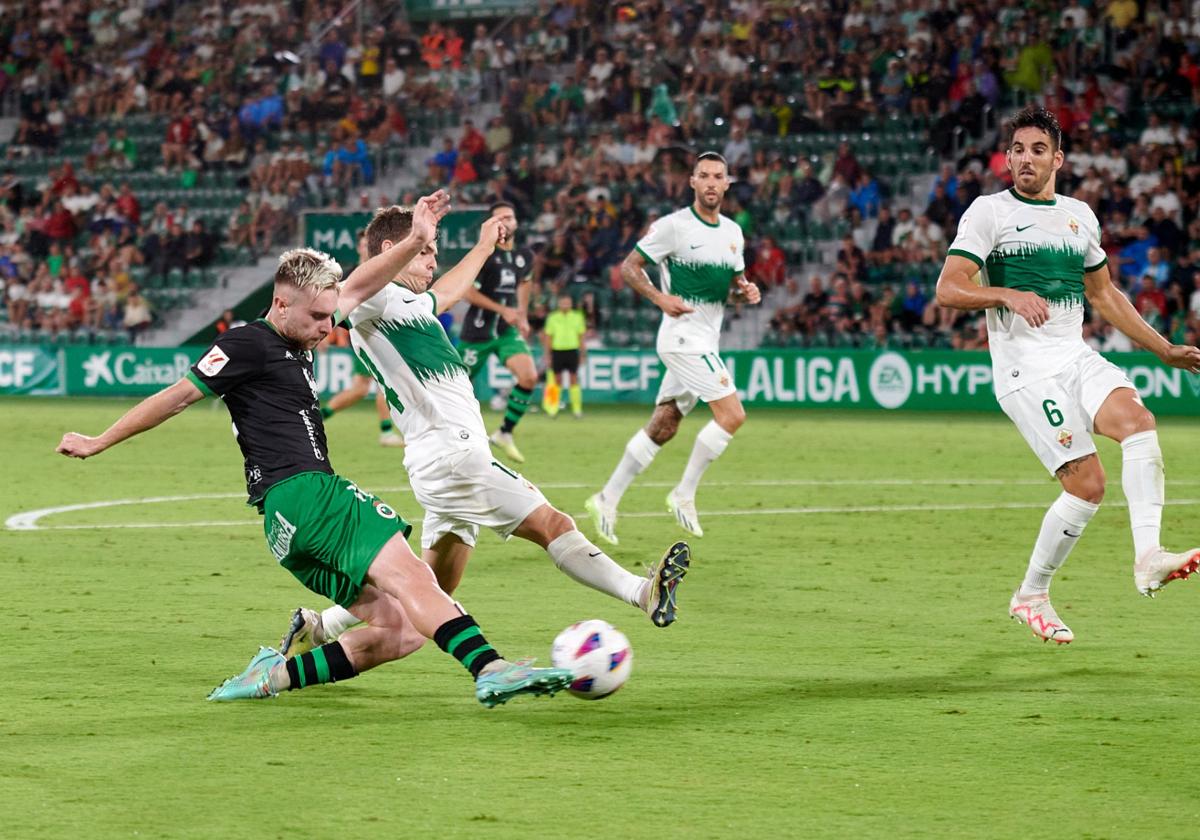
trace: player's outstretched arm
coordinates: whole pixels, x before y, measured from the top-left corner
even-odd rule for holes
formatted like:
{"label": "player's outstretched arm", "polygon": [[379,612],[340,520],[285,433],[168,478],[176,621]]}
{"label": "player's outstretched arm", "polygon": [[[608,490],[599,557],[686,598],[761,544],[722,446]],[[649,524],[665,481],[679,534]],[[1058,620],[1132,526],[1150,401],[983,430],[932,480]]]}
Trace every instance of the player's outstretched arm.
{"label": "player's outstretched arm", "polygon": [[205,396],[188,378],[182,378],[176,383],[149,397],[136,405],[99,436],[92,437],[72,432],[64,435],[56,451],[66,456],[83,459],[99,453],[135,435],[155,427]]}
{"label": "player's outstretched arm", "polygon": [[348,315],[362,302],[372,297],[382,289],[436,237],[437,224],[448,212],[450,205],[449,195],[443,190],[421,197],[414,206],[411,231],[405,239],[359,265],[350,275],[339,290],[338,307],[342,315]]}
{"label": "player's outstretched arm", "polygon": [[1047,321],[1050,315],[1048,302],[1034,293],[998,287],[990,287],[977,284],[971,279],[979,272],[979,266],[969,258],[953,254],[947,257],[936,286],[936,301],[938,305],[955,309],[974,310],[998,307],[1004,307],[1022,317],[1033,327],[1039,327]]}
{"label": "player's outstretched arm", "polygon": [[1125,335],[1157,356],[1167,365],[1185,369],[1195,373],[1200,372],[1200,349],[1191,346],[1172,344],[1145,321],[1128,298],[1113,285],[1108,267],[1104,266],[1085,275],[1085,292],[1094,310]]}
{"label": "player's outstretched arm", "polygon": [[678,296],[664,293],[654,286],[644,268],[646,262],[640,251],[634,249],[621,264],[621,275],[626,285],[664,311],[669,316],[674,317],[695,311],[688,305]]}
{"label": "player's outstretched arm", "polygon": [[[455,305],[469,290],[474,292],[473,285],[475,279],[494,250],[497,243],[501,241],[506,232],[497,217],[486,219],[480,229],[480,237],[477,243],[460,262],[442,276],[430,289],[437,302],[435,311],[439,314]],[[484,295],[475,292],[481,299],[488,300]]]}

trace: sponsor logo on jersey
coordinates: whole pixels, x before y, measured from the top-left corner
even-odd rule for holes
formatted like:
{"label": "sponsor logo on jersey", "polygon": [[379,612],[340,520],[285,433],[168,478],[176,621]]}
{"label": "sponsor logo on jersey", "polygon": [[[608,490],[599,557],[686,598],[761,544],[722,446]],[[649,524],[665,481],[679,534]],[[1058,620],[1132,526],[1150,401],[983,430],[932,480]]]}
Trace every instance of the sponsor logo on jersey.
{"label": "sponsor logo on jersey", "polygon": [[275,519],[271,523],[266,537],[269,548],[278,561],[282,562],[287,556],[290,551],[293,538],[297,530],[296,526],[289,522],[280,512],[275,511]]}
{"label": "sponsor logo on jersey", "polygon": [[215,376],[223,369],[230,360],[220,347],[213,347],[200,361],[197,365],[197,369],[205,375],[210,377]]}

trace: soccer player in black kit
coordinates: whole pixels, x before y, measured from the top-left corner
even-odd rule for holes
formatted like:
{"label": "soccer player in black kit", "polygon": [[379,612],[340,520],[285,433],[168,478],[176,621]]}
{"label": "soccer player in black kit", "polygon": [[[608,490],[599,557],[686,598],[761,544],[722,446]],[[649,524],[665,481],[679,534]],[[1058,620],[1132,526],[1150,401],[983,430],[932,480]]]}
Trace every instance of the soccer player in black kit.
{"label": "soccer player in black kit", "polygon": [[276,273],[272,306],[264,318],[222,334],[181,381],[142,401],[98,437],[66,433],[56,451],[82,460],[156,426],[208,395],[220,396],[228,407],[243,456],[249,502],[263,514],[266,540],[277,561],[309,589],[351,609],[369,624],[341,636],[338,640],[289,660],[270,648],[262,648],[242,673],[226,681],[208,696],[214,700],[257,699],[324,682],[342,681],[413,650],[430,637],[474,675],[477,700],[490,708],[520,694],[552,694],[571,683],[570,670],[538,669],[505,661],[486,640],[476,622],[439,588],[431,569],[412,552],[405,539],[411,528],[392,507],[335,473],[330,464],[310,352],[332,330],[336,312],[349,312],[380,290],[435,238],[437,222],[449,209],[448,195],[440,191],[421,199],[414,210],[412,232],[404,241],[358,267],[338,292],[342,269],[326,254],[303,248],[283,253]]}
{"label": "soccer player in black kit", "polygon": [[530,288],[529,279],[533,258],[531,250],[515,247],[514,238],[518,223],[513,205],[499,201],[490,208],[491,217],[500,219],[507,235],[504,244],[499,245],[476,279],[475,288],[468,291],[465,298],[469,305],[461,330],[459,350],[472,380],[493,353],[514,375],[516,382],[509,395],[503,423],[488,439],[516,463],[524,463],[524,457],[514,444],[512,432],[528,409],[537,383],[537,370],[526,340],[531,332],[527,317]]}

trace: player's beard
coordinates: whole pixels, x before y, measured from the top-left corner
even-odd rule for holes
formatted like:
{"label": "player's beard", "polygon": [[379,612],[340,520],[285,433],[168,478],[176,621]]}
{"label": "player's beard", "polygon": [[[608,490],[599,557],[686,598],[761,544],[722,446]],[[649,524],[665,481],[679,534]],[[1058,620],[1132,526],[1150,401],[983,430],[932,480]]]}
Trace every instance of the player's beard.
{"label": "player's beard", "polygon": [[714,198],[710,199],[705,193],[698,193],[697,199],[702,209],[708,212],[718,212],[722,204],[723,196],[718,193]]}
{"label": "player's beard", "polygon": [[1013,175],[1014,183],[1022,193],[1029,195],[1038,195],[1044,190],[1054,175],[1054,170],[1052,169],[1043,175],[1040,175],[1035,168],[1032,172],[1033,180],[1027,187],[1022,180],[1023,173],[1019,171]]}

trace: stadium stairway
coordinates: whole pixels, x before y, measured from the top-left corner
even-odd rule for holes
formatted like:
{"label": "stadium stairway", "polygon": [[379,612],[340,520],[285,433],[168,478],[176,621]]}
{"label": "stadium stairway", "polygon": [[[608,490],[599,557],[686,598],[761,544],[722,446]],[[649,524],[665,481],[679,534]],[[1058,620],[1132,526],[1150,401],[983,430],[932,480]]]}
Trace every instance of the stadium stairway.
{"label": "stadium stairway", "polygon": [[142,335],[139,344],[152,346],[167,346],[178,345],[209,324],[227,308],[231,308],[273,277],[279,254],[286,249],[281,247],[258,258],[255,264],[224,268],[221,272],[222,282],[212,288],[203,290],[201,299],[197,299],[193,305],[159,312],[163,323]]}

